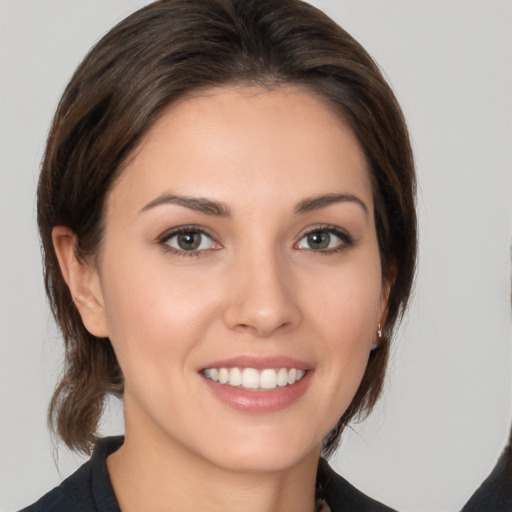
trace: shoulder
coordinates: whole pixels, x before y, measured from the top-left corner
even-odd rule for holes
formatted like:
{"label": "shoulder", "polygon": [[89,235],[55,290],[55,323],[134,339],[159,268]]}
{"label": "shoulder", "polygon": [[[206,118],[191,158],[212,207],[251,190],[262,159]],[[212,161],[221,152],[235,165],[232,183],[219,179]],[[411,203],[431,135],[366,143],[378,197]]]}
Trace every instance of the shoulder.
{"label": "shoulder", "polygon": [[90,488],[91,476],[90,461],[82,466],[74,473],[55,488],[46,494],[35,503],[23,509],[19,512],[65,512],[87,512],[91,510],[87,495]]}
{"label": "shoulder", "polygon": [[491,510],[494,512],[508,512],[512,511],[512,444],[508,448],[504,453],[492,472],[489,476],[475,492],[461,512],[483,512]]}
{"label": "shoulder", "polygon": [[107,471],[106,460],[109,454],[117,450],[123,441],[123,437],[112,437],[100,440],[96,445],[91,459],[84,464],[57,487],[46,494],[35,503],[21,510],[20,512],[119,512],[119,510]]}
{"label": "shoulder", "polygon": [[339,512],[349,510],[352,512],[395,512],[394,510],[372,499],[357,489],[334,471],[324,459],[320,459],[317,478],[317,494],[326,501],[332,512]]}

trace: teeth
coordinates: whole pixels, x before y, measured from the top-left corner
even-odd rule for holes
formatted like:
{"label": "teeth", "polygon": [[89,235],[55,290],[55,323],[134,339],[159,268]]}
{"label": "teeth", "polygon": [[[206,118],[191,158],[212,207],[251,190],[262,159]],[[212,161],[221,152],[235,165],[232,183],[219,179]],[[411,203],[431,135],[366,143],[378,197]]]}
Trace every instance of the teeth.
{"label": "teeth", "polygon": [[292,385],[301,380],[306,374],[305,370],[293,368],[265,369],[260,371],[253,368],[246,368],[242,369],[236,368],[217,368],[205,369],[203,372],[205,377],[219,383],[236,387],[240,386],[245,389],[256,390],[270,390],[288,385]]}
{"label": "teeth", "polygon": [[288,383],[288,370],[285,368],[281,368],[277,373],[277,385],[281,387],[286,386]]}
{"label": "teeth", "polygon": [[275,370],[271,369],[266,369],[261,372],[260,377],[259,387],[263,389],[275,389],[277,386],[277,374]]}
{"label": "teeth", "polygon": [[259,373],[256,369],[250,368],[245,368],[242,373],[242,387],[248,389],[258,389],[259,385]]}
{"label": "teeth", "polygon": [[229,372],[229,385],[234,386],[238,386],[242,384],[242,373],[240,369],[238,368],[231,368]]}
{"label": "teeth", "polygon": [[226,384],[229,380],[229,371],[225,368],[220,368],[218,374],[219,372],[219,382],[222,384]]}

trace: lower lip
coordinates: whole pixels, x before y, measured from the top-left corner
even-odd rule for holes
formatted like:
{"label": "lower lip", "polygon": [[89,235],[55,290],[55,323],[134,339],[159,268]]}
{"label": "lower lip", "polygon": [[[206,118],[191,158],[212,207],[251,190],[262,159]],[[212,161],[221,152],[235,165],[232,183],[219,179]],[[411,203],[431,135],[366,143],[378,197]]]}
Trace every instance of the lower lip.
{"label": "lower lip", "polygon": [[218,383],[201,375],[204,381],[211,391],[220,401],[237,410],[245,412],[260,413],[280,411],[288,407],[298,400],[306,391],[310,383],[313,371],[309,370],[301,380],[293,384],[266,391],[253,391]]}

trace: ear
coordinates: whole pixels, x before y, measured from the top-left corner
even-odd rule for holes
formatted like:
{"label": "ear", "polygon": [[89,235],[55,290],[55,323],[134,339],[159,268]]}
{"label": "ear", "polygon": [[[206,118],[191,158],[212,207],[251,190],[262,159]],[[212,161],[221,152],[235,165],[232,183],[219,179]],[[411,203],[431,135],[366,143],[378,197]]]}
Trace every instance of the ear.
{"label": "ear", "polygon": [[382,286],[381,309],[381,317],[380,322],[383,327],[386,322],[387,312],[387,308],[390,291],[395,281],[397,272],[397,266],[396,261],[394,258],[390,263],[387,278],[383,280]]}
{"label": "ear", "polygon": [[95,267],[90,263],[82,260],[78,255],[76,249],[77,237],[70,228],[63,226],[55,226],[52,231],[52,239],[62,275],[70,291],[73,301],[79,312],[85,327],[92,335],[99,337],[108,337],[108,332],[103,297],[98,273]]}

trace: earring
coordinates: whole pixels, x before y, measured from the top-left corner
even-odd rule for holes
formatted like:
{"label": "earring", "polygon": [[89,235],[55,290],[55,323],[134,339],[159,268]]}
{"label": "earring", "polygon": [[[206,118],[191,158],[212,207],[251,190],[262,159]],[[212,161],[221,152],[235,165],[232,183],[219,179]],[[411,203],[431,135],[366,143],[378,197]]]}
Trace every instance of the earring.
{"label": "earring", "polygon": [[382,328],[380,322],[377,327],[377,342],[373,344],[372,343],[371,350],[372,351],[376,350],[379,346],[379,343],[382,339]]}

